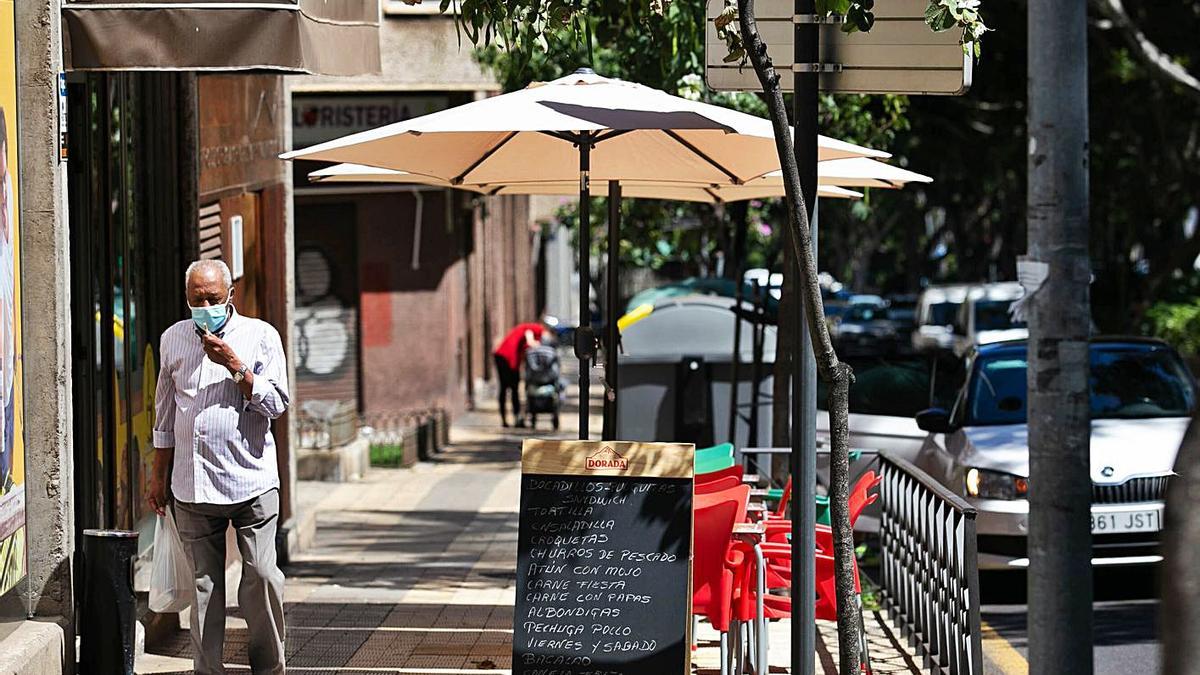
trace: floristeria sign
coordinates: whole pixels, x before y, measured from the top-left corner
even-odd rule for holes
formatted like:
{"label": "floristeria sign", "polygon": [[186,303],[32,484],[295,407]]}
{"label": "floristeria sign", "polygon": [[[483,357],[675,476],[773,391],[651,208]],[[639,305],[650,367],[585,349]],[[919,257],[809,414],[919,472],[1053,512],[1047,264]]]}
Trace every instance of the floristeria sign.
{"label": "floristeria sign", "polygon": [[450,105],[447,96],[429,96],[366,94],[343,95],[333,94],[295,94],[293,100],[292,119],[294,148],[303,148],[350,134],[391,124],[444,109]]}
{"label": "floristeria sign", "polygon": [[614,674],[689,673],[690,568],[694,455],[693,445],[578,441],[559,442],[527,440],[523,448],[516,605],[512,673],[556,672],[565,675],[602,672]]}

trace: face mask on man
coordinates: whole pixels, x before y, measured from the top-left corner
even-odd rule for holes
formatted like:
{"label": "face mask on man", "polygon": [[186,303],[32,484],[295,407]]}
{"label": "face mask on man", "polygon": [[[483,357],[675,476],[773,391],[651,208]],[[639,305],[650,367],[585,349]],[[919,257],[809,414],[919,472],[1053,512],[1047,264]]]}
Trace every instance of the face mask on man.
{"label": "face mask on man", "polygon": [[228,309],[232,294],[231,290],[229,295],[224,303],[216,305],[197,307],[189,305],[194,323],[200,331],[217,332],[223,327],[228,318]]}

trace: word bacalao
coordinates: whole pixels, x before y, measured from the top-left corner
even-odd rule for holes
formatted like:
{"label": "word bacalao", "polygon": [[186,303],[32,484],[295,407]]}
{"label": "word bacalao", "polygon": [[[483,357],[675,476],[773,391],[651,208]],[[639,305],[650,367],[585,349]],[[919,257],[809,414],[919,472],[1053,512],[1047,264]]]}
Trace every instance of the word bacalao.
{"label": "word bacalao", "polygon": [[585,465],[587,470],[608,469],[615,469],[624,470],[628,469],[628,461],[613,449],[610,447],[606,446],[586,459]]}

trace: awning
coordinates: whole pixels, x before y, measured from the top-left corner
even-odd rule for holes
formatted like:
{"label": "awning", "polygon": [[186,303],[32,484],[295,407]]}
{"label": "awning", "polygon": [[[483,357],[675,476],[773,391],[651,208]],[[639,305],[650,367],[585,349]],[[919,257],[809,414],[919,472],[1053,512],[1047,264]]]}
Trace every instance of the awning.
{"label": "awning", "polygon": [[65,69],[78,71],[143,70],[230,71],[247,70],[334,75],[370,74],[380,72],[379,36],[379,0],[150,0],[115,2],[108,0],[65,0],[62,8]]}

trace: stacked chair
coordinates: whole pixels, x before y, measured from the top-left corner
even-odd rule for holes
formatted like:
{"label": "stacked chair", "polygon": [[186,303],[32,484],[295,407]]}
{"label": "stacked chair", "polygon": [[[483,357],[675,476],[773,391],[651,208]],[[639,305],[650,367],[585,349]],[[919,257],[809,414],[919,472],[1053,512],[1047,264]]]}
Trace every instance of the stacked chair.
{"label": "stacked chair", "polygon": [[[790,588],[792,568],[791,527],[788,511],[792,488],[790,479],[778,498],[777,506],[755,518],[748,511],[752,488],[744,483],[742,467],[736,462],[731,443],[696,450],[695,469],[693,587],[693,616],[706,619],[720,633],[721,675],[747,672],[767,673],[767,621],[791,617],[793,598],[779,592]],[[815,607],[817,619],[837,620],[832,532],[828,524],[817,524],[815,552],[816,588]],[[859,477],[849,497],[851,524],[879,496],[872,492],[882,479],[872,470]],[[761,542],[739,540],[734,531],[738,523],[761,523]],[[865,673],[870,671],[865,633],[860,636]],[[855,566],[855,586],[859,590],[859,574]]]}

